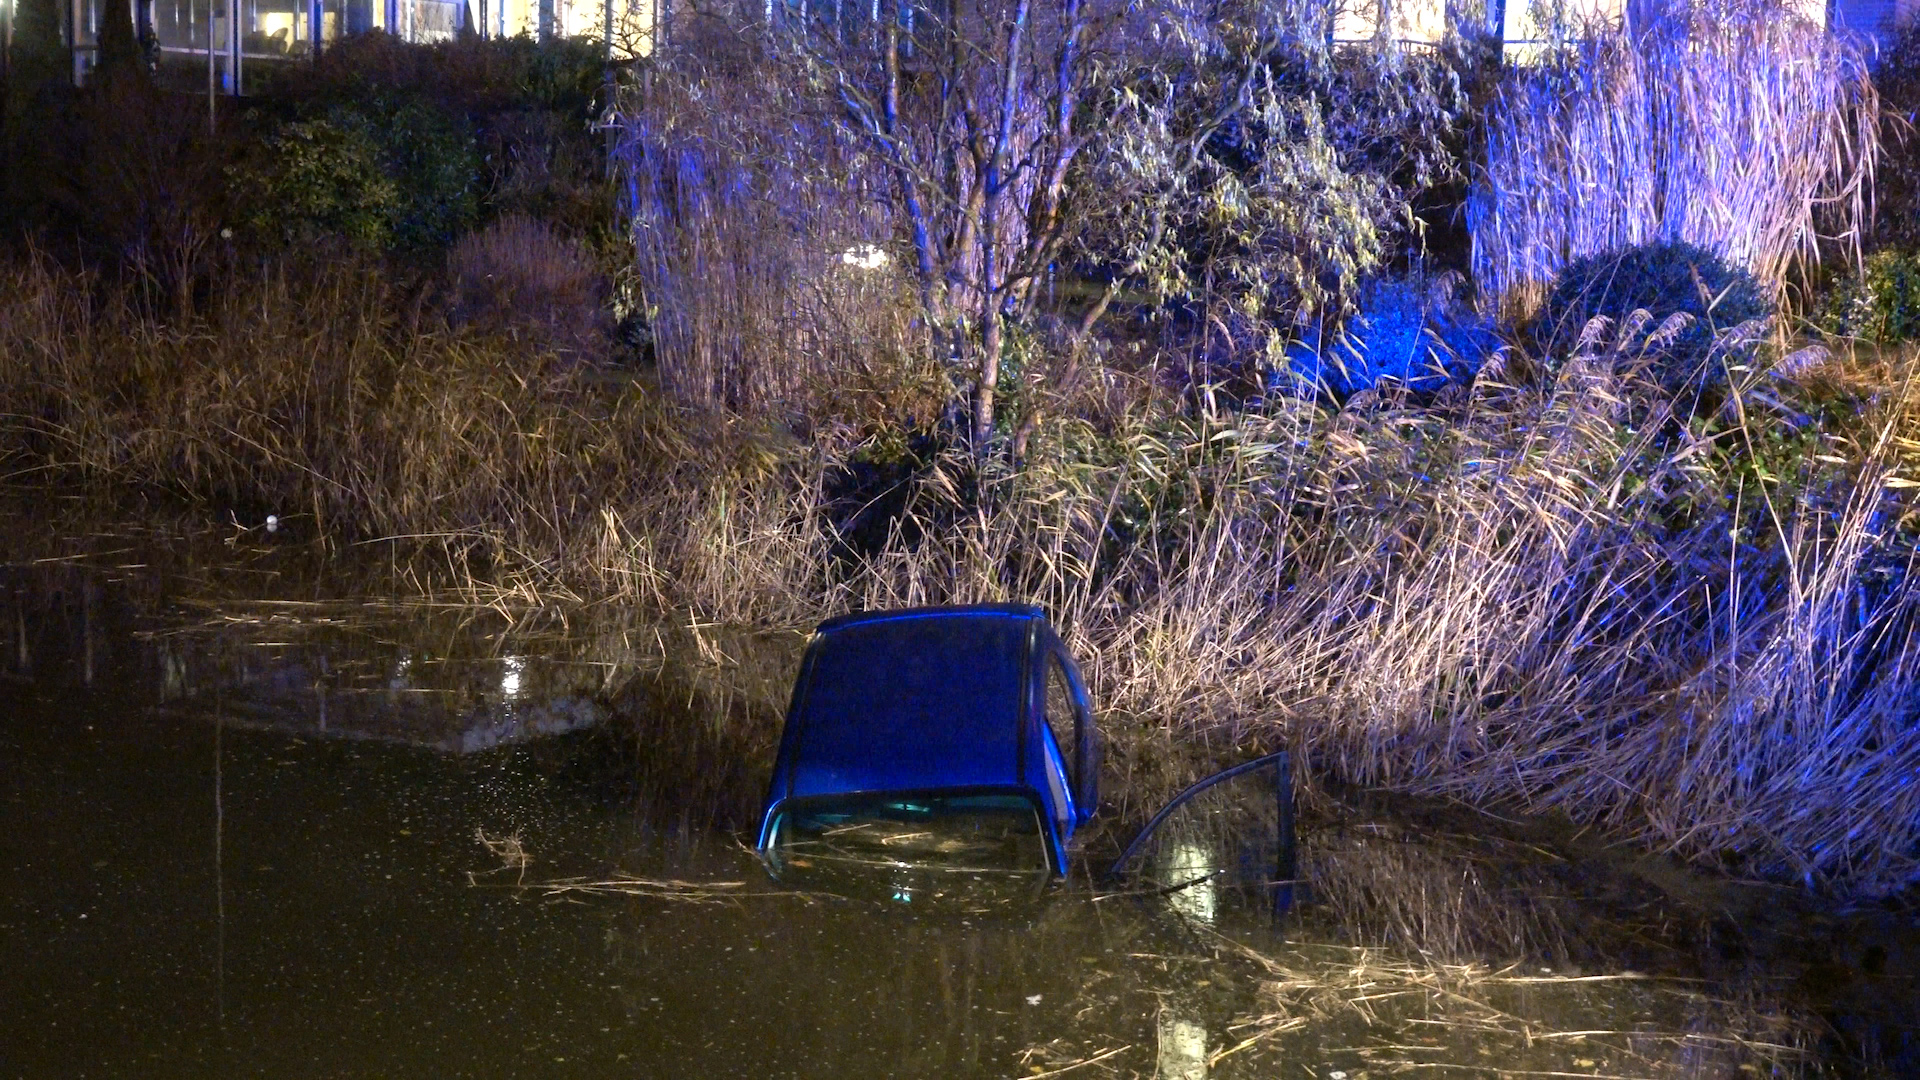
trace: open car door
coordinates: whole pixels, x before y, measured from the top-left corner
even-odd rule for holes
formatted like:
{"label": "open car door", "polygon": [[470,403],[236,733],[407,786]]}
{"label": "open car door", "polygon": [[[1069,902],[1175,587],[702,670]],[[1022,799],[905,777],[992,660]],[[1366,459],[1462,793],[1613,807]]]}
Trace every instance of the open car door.
{"label": "open car door", "polygon": [[1276,917],[1291,909],[1296,870],[1292,781],[1289,754],[1279,752],[1226,769],[1190,786],[1165,805],[1134,838],[1109,871],[1109,880],[1129,880],[1146,890],[1166,895],[1170,907],[1202,923],[1211,923],[1225,905],[1269,907]]}

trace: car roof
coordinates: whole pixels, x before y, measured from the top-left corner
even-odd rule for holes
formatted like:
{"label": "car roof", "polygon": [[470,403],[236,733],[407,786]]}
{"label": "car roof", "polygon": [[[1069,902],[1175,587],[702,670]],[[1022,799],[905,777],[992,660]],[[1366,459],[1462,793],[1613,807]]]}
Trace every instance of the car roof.
{"label": "car roof", "polygon": [[848,626],[890,621],[938,618],[961,618],[991,616],[1045,620],[1043,610],[1034,605],[1004,603],[991,604],[928,606],[858,612],[839,616],[819,623],[816,634],[826,634]]}
{"label": "car roof", "polygon": [[822,623],[809,651],[789,715],[776,775],[776,798],[868,791],[899,791],[962,787],[1025,786],[1023,730],[1030,676],[1028,665],[1038,624],[1045,625],[1040,609],[1025,605],[975,605],[963,607],[921,608],[849,615]]}

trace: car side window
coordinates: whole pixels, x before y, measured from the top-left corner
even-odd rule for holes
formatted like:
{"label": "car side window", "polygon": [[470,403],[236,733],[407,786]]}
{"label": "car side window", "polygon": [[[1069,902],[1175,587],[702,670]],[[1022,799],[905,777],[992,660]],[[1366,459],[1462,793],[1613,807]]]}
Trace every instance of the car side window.
{"label": "car side window", "polygon": [[1071,785],[1066,774],[1066,759],[1054,739],[1048,737],[1046,776],[1052,798],[1057,822],[1063,830],[1069,827],[1073,817]]}
{"label": "car side window", "polygon": [[1072,763],[1074,750],[1078,743],[1075,730],[1076,716],[1075,702],[1061,660],[1057,653],[1049,655],[1046,664],[1045,717],[1065,762]]}

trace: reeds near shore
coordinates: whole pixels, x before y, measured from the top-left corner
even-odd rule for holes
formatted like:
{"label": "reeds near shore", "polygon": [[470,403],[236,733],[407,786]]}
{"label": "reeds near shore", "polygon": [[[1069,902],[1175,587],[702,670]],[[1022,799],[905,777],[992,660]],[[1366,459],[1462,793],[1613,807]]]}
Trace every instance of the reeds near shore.
{"label": "reeds near shore", "polygon": [[1465,205],[1477,286],[1507,314],[1524,317],[1536,307],[1559,269],[1575,258],[1648,243],[1684,241],[1716,252],[1777,289],[1796,260],[1817,261],[1820,237],[1837,237],[1856,259],[1871,210],[1873,170],[1879,147],[1878,110],[1865,59],[1854,46],[1776,0],[1716,0],[1703,4],[1650,4],[1621,24],[1583,28],[1579,43],[1535,66],[1510,70],[1487,112],[1486,171]]}
{"label": "reeds near shore", "polygon": [[795,71],[757,56],[757,45],[728,28],[716,30],[694,13],[682,33],[705,32],[706,49],[680,51],[674,66],[657,70],[629,100],[617,147],[635,256],[633,282],[647,307],[661,384],[681,401],[753,415],[807,408],[807,398],[827,379],[851,368],[900,368],[906,357],[930,353],[913,294],[886,249],[894,237],[884,206],[885,173],[838,133],[831,107],[817,104]]}
{"label": "reeds near shore", "polygon": [[935,450],[901,468],[884,539],[850,546],[836,487],[857,447],[882,444],[874,402],[899,400],[882,372],[849,370],[811,418],[811,438],[673,404],[645,380],[613,386],[514,341],[416,325],[379,275],[347,268],[235,287],[187,329],[150,323],[99,282],[29,261],[0,269],[0,455],[11,483],[75,480],[175,492],[224,515],[279,513],[317,540],[387,542],[370,550],[472,583],[689,608],[705,620],[794,626],[860,606],[992,600],[1041,602],[1074,642],[1113,732],[1149,730],[1229,756],[1284,744],[1300,754],[1302,774],[1552,811],[1699,861],[1855,894],[1893,890],[1920,875],[1920,599],[1914,585],[1913,467],[1920,454],[1912,356],[1878,368],[1735,348],[1716,359],[1732,377],[1724,404],[1688,425],[1656,382],[1642,377],[1647,327],[1633,324],[1566,364],[1552,385],[1502,385],[1497,371],[1433,404],[1362,395],[1337,412],[1300,400],[1213,418],[1103,389],[1128,408],[1048,421],[1018,468]]}

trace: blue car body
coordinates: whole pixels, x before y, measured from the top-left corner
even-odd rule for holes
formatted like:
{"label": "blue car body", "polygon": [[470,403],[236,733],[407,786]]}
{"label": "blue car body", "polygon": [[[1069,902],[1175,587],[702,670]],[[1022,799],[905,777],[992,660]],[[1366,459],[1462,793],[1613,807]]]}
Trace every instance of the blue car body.
{"label": "blue car body", "polygon": [[[1022,852],[1039,852],[1052,875],[1064,874],[1071,835],[1092,815],[1097,798],[1097,744],[1083,683],[1063,645],[1038,607],[983,605],[897,610],[844,616],[819,625],[808,647],[795,686],[761,822],[757,848],[776,863],[790,823],[808,813],[812,836],[866,826],[842,824],[877,808],[919,820],[948,811],[1021,818]],[[921,836],[898,828],[886,841]]]}

